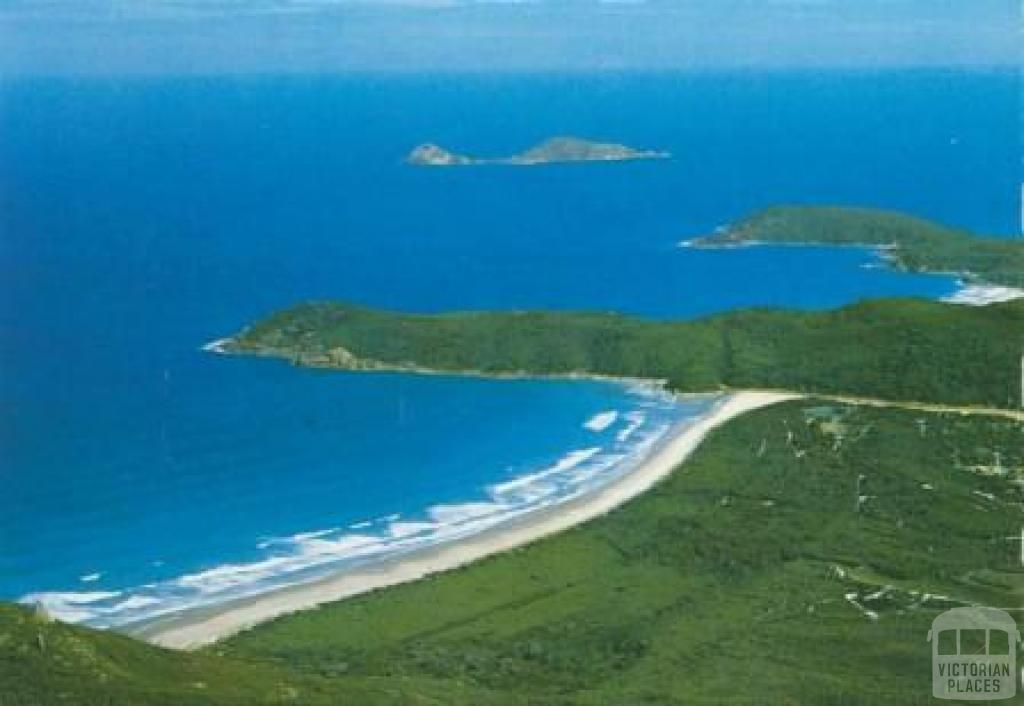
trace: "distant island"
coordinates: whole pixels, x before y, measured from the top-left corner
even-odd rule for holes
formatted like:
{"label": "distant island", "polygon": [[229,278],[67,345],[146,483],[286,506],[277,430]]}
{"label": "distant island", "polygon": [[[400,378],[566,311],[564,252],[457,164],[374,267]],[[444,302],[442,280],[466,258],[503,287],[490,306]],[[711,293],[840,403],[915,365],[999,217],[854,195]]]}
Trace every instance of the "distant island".
{"label": "distant island", "polygon": [[639,150],[621,144],[597,142],[574,137],[553,137],[519,154],[507,157],[489,158],[473,157],[452,152],[433,143],[426,143],[415,147],[405,159],[410,165],[434,167],[495,165],[534,166],[550,164],[584,162],[613,162],[658,159],[668,159],[671,155],[667,151]]}
{"label": "distant island", "polygon": [[1024,288],[1024,240],[981,236],[901,213],[876,209],[823,206],[794,206],[786,205],[767,208],[720,229],[713,234],[684,242],[688,247],[726,247],[762,243],[784,244],[861,245],[876,248],[891,265],[910,272],[956,274],[969,284],[998,285],[1004,288]]}

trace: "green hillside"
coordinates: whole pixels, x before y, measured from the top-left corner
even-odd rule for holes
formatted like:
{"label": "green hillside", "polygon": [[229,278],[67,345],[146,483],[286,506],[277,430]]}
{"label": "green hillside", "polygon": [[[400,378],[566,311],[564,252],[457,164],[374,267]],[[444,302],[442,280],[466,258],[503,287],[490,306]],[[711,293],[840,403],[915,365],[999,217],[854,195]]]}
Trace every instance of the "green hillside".
{"label": "green hillside", "polygon": [[462,689],[449,680],[438,680],[431,677],[397,680],[389,678],[335,675],[329,678],[285,665],[270,664],[264,661],[233,659],[214,654],[177,652],[161,649],[118,634],[81,628],[46,619],[23,607],[0,603],[0,706],[282,706],[288,704],[308,706],[380,706],[400,703],[445,706],[453,694],[467,703],[482,704],[500,703],[484,689]]}
{"label": "green hillside", "polygon": [[693,241],[696,246],[723,245],[751,242],[807,244],[864,245],[887,247],[886,256],[895,266],[914,272],[960,273],[973,281],[1024,288],[1024,239],[986,237],[896,212],[864,208],[808,206],[775,206],[753,214],[708,237]]}
{"label": "green hillside", "polygon": [[755,310],[724,314],[692,322],[658,322],[600,313],[495,312],[416,315],[373,310],[339,303],[309,303],[272,315],[225,343],[226,351],[284,357],[300,364],[348,369],[415,369],[546,374],[588,373],[667,379],[674,390],[704,391],[722,388],[779,388],[809,392],[847,394],[899,400],[1015,408],[1020,406],[1019,361],[1024,345],[1024,300],[977,308],[917,300],[877,300],[826,312]]}

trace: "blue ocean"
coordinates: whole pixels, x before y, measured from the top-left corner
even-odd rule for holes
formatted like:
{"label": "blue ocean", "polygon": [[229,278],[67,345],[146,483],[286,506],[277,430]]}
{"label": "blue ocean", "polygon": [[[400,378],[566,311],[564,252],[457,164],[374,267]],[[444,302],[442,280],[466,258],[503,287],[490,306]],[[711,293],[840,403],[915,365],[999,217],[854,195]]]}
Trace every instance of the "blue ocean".
{"label": "blue ocean", "polygon": [[[246,595],[455,537],[586,491],[628,470],[674,425],[706,409],[712,399],[675,400],[649,387],[611,383],[352,374],[297,369],[281,362],[211,355],[201,347],[278,308],[306,300],[336,299],[413,311],[529,308],[615,310],[652,318],[693,318],[742,307],[828,308],[877,296],[946,297],[959,288],[951,277],[908,275],[883,269],[869,250],[817,248],[684,249],[677,245],[757,208],[778,203],[860,204],[891,208],[1000,236],[1019,232],[1019,140],[1017,76],[1008,70],[879,72],[556,75],[321,76],[10,80],[0,87],[0,599],[41,600],[61,618],[115,627],[169,611]],[[673,152],[669,161],[514,168],[422,169],[402,163],[410,148],[427,141],[475,155],[508,155],[553,135],[572,135]]]}

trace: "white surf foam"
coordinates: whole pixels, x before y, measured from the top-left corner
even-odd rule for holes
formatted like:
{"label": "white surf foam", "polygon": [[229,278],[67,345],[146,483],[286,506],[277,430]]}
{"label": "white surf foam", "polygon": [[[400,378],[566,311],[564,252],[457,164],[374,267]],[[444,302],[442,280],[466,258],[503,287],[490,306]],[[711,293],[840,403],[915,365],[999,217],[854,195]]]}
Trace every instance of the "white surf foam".
{"label": "white surf foam", "polygon": [[161,603],[160,599],[153,597],[137,596],[133,596],[117,603],[111,607],[111,611],[120,612],[136,611],[140,609],[158,605]]}
{"label": "white surf foam", "polygon": [[435,523],[453,525],[461,524],[467,521],[495,515],[501,512],[505,508],[501,504],[490,502],[472,502],[462,504],[436,505],[428,509],[427,514]]}
{"label": "white surf foam", "polygon": [[388,532],[391,537],[396,538],[403,538],[427,532],[436,528],[437,524],[425,522],[394,522],[389,525]]}
{"label": "white surf foam", "polygon": [[226,564],[202,571],[184,575],[171,582],[174,587],[188,589],[207,595],[219,593],[300,572],[323,564],[373,553],[384,548],[384,543],[379,537],[368,535],[343,535],[335,539],[323,539],[325,532],[304,533],[303,539],[293,540],[290,553],[271,557],[256,562]]}
{"label": "white surf foam", "polygon": [[324,539],[318,538],[305,540],[296,547],[300,556],[295,568],[304,569],[312,565],[311,559],[332,561],[344,558],[352,558],[368,555],[386,548],[386,542],[377,536],[368,535],[346,534],[333,539]]}
{"label": "white surf foam", "polygon": [[31,593],[21,598],[20,602],[32,605],[38,604],[43,606],[49,614],[66,622],[80,622],[94,616],[98,612],[88,607],[92,604],[118,597],[121,593],[117,591],[95,591],[91,592],[43,592]]}
{"label": "white surf foam", "polygon": [[602,445],[571,450],[548,465],[486,488],[486,497],[462,503],[439,504],[426,508],[421,515],[405,518],[399,513],[354,523],[345,529],[334,527],[263,540],[258,545],[267,554],[254,561],[228,563],[188,573],[179,577],[119,591],[29,594],[22,602],[40,602],[57,617],[74,622],[86,622],[97,627],[109,627],[259,593],[308,581],[348,566],[356,566],[479,532],[530,512],[576,498],[625,473],[643,460],[679,420],[700,408],[680,404],[678,400],[657,387],[639,385],[629,390],[640,396],[630,410],[620,413],[609,410],[595,425],[604,430],[623,419],[626,425]]}
{"label": "white surf foam", "polygon": [[965,284],[961,282],[961,288],[953,294],[944,298],[944,302],[973,306],[983,306],[1024,298],[1024,289],[994,285]]}
{"label": "white surf foam", "polygon": [[289,557],[280,556],[246,564],[225,564],[209,569],[184,575],[174,580],[172,584],[181,588],[191,589],[203,594],[215,593],[270,577],[275,573],[286,568],[289,562]]}
{"label": "white surf foam", "polygon": [[201,348],[202,351],[211,353],[222,354],[226,353],[226,345],[230,343],[232,339],[228,338],[220,338],[203,345]]}
{"label": "white surf foam", "polygon": [[617,421],[619,414],[616,410],[611,410],[596,414],[583,424],[584,428],[594,432],[602,432]]}
{"label": "white surf foam", "polygon": [[489,488],[490,494],[499,501],[504,503],[513,502],[534,501],[549,494],[556,489],[550,484],[545,482],[553,477],[564,473],[592,458],[602,451],[601,447],[592,447],[572,451],[566,454],[553,465],[538,472],[518,477],[510,481],[493,485]]}
{"label": "white surf foam", "polygon": [[299,533],[292,535],[289,539],[294,542],[299,543],[303,542],[307,540],[320,538],[337,532],[339,528],[331,528],[329,529],[319,530],[315,531]]}
{"label": "white surf foam", "polygon": [[625,418],[628,424],[616,434],[616,440],[621,444],[627,442],[632,435],[641,427],[646,419],[646,415],[643,412],[637,411],[626,413]]}

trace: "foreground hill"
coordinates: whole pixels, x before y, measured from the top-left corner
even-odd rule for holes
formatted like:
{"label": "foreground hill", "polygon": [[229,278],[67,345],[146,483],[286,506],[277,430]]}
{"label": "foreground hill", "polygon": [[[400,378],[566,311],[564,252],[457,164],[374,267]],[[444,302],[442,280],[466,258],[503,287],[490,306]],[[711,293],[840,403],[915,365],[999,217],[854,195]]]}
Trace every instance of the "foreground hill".
{"label": "foreground hill", "polygon": [[223,351],[284,357],[299,364],[357,370],[426,370],[496,374],[594,374],[665,379],[673,389],[684,391],[767,388],[854,395],[884,399],[1010,408],[1020,408],[1020,356],[1024,346],[1024,300],[977,308],[917,300],[877,300],[826,312],[756,310],[725,314],[691,322],[658,322],[600,313],[487,312],[418,315],[379,311],[338,303],[305,304],[277,313],[219,344]]}
{"label": "foreground hill", "polygon": [[968,603],[1024,607],[1024,579],[1016,546],[1004,538],[1019,533],[1019,484],[1024,478],[1024,444],[1021,423],[993,418],[878,409],[804,400],[754,412],[715,431],[685,466],[646,495],[587,525],[460,570],[272,622],[198,654],[169,653],[119,636],[44,622],[21,609],[0,608],[0,705],[292,704],[599,705],[762,703],[906,706],[930,703],[930,645],[924,640],[932,618],[947,608]]}

